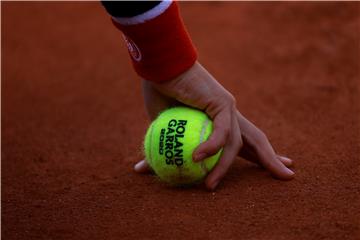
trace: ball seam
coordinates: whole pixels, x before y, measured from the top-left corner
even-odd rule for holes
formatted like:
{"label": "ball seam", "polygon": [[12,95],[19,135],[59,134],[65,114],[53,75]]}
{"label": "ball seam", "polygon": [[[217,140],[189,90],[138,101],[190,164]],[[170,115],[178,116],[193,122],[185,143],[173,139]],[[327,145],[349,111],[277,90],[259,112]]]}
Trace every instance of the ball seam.
{"label": "ball seam", "polygon": [[[206,129],[208,125],[210,122],[209,118],[208,120],[207,118],[203,123],[202,128],[200,133],[200,137],[199,141],[201,145],[202,142],[204,142],[205,132],[206,134]],[[208,168],[206,166],[205,161],[201,161],[200,164],[200,166],[202,170],[204,173],[205,174],[209,173],[208,172]]]}

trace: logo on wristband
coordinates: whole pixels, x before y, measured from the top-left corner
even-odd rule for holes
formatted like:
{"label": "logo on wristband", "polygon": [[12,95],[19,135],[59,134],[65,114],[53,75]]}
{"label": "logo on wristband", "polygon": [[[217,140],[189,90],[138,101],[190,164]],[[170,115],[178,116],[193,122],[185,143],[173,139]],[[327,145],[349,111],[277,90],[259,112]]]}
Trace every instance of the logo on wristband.
{"label": "logo on wristband", "polygon": [[136,44],[129,38],[127,36],[123,35],[123,37],[127,45],[127,47],[131,56],[134,60],[138,62],[141,61],[142,56],[140,51]]}

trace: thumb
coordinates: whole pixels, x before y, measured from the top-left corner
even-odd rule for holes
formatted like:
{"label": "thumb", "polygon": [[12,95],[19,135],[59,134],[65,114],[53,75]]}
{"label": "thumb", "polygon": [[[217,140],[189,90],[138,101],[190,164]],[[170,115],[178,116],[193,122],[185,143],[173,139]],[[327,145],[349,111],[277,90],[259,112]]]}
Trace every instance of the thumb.
{"label": "thumb", "polygon": [[147,173],[152,171],[149,165],[146,160],[142,160],[137,163],[136,163],[134,167],[134,171],[138,173]]}

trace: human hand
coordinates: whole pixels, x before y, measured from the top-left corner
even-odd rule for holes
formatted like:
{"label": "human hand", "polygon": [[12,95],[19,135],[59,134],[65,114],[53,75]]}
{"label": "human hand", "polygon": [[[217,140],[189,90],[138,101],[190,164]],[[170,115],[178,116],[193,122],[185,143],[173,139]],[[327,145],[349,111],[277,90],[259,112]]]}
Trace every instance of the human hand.
{"label": "human hand", "polygon": [[276,154],[267,137],[264,133],[248,120],[238,111],[237,114],[239,124],[242,131],[243,145],[238,155],[239,156],[249,161],[264,167],[265,169],[269,170],[272,175],[277,178],[285,180],[289,180],[293,178],[294,172],[287,168],[293,165],[293,160],[283,156]]}
{"label": "human hand", "polygon": [[[199,109],[207,113],[209,117],[213,120],[214,126],[213,132],[207,141],[199,145],[193,154],[193,161],[200,161],[216,153],[221,149],[224,150],[218,163],[208,176],[205,181],[207,188],[213,190],[224,176],[235,159],[237,154],[251,161],[261,164],[266,168],[275,176],[281,179],[291,179],[294,173],[285,166],[291,166],[292,160],[276,155],[265,135],[238,112],[236,108],[236,103],[234,97],[225,89],[197,62],[195,65],[186,72],[174,79],[164,83],[155,83],[144,80],[143,84],[145,103],[146,108],[151,119],[155,119],[159,112],[171,106],[183,104]],[[149,170],[148,164],[144,160],[135,165],[136,172],[144,172]]]}

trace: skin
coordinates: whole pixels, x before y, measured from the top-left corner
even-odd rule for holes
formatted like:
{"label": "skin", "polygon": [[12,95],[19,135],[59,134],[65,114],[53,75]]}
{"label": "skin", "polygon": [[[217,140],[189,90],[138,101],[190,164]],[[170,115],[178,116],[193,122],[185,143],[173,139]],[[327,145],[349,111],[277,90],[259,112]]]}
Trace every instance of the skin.
{"label": "skin", "polygon": [[[169,81],[162,83],[154,83],[143,79],[143,90],[145,105],[150,119],[154,120],[161,111],[172,106],[184,104],[201,110],[207,113],[209,117],[213,120],[214,126],[213,132],[207,141],[199,145],[193,154],[193,161],[198,162],[216,153],[223,147],[223,153],[218,163],[205,180],[206,187],[210,190],[215,190],[219,183],[225,175],[237,157],[241,157],[252,162],[260,165],[269,171],[275,178],[283,180],[291,180],[294,176],[294,172],[288,168],[293,165],[293,160],[283,156],[276,154],[265,134],[247,119],[237,110],[235,98],[197,61],[193,66],[184,73],[177,77]],[[136,172],[142,173],[152,171],[144,159],[136,164],[134,168]]]}

